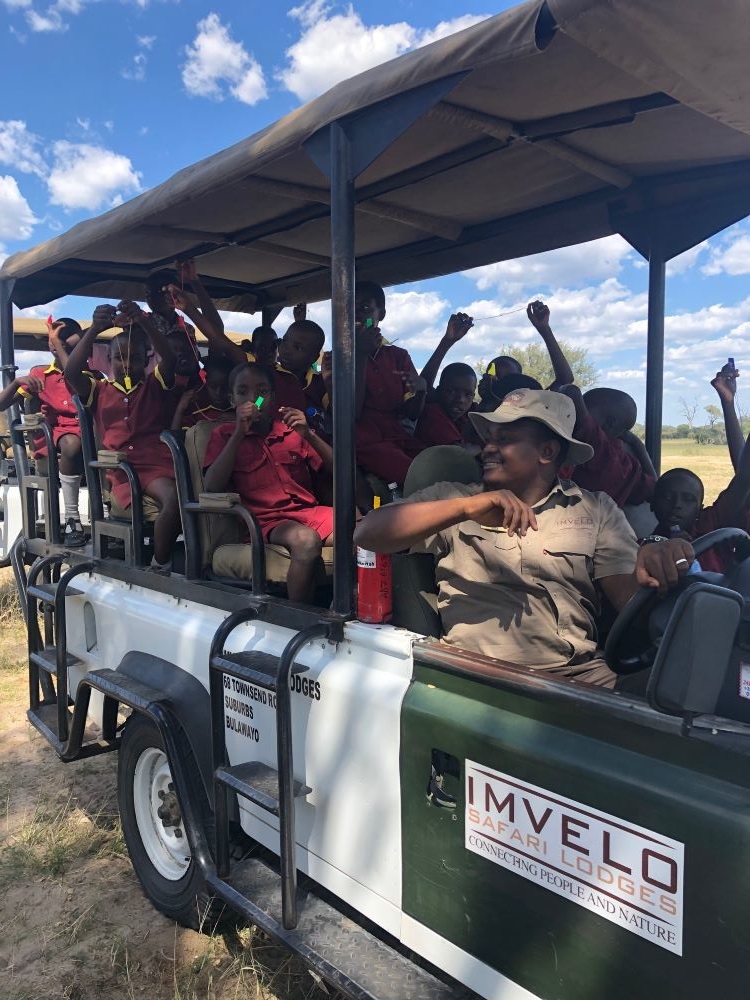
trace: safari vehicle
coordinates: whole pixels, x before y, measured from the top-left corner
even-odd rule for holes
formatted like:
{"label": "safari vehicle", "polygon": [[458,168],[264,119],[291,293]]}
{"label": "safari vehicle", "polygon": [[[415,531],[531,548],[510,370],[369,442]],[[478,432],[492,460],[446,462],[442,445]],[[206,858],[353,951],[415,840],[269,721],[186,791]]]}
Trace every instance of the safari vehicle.
{"label": "safari vehicle", "polygon": [[[703,577],[655,608],[637,594],[611,631],[606,655],[619,670],[654,660],[647,699],[629,697],[558,680],[448,646],[409,623],[402,592],[396,594],[395,625],[373,626],[356,621],[353,558],[353,274],[387,286],[619,233],[649,260],[647,444],[659,464],[665,261],[750,213],[750,86],[746,70],[750,20],[740,0],[634,0],[535,0],[349,80],[247,140],[187,169],[148,193],[6,262],[0,272],[2,363],[7,378],[13,366],[12,304],[23,308],[67,294],[139,299],[146,275],[178,256],[192,256],[218,307],[259,312],[268,322],[284,304],[332,297],[336,525],[330,609],[292,604],[273,591],[281,554],[252,544],[252,583],[216,568],[212,519],[248,515],[197,495],[188,442],[171,441],[179,479],[185,543],[185,571],[164,579],[144,571],[136,524],[110,523],[93,502],[91,549],[66,552],[29,502],[22,541],[12,551],[29,630],[30,720],[65,762],[117,749],[119,805],[131,860],[146,894],[161,912],[186,924],[210,923],[222,904],[298,953],[347,997],[401,1000],[452,997],[652,1000],[748,996],[750,887],[744,873],[750,850],[750,695],[745,566],[721,579]],[[15,429],[19,491],[27,490],[21,428]]]}

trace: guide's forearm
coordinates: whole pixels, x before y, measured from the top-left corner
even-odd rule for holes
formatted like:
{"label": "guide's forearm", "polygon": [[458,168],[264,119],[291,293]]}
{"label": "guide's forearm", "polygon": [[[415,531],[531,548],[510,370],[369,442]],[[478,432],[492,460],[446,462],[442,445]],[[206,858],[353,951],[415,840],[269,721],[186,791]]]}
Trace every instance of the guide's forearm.
{"label": "guide's forearm", "polygon": [[472,519],[488,509],[487,501],[483,503],[481,494],[475,497],[464,497],[422,502],[398,502],[369,512],[357,525],[354,535],[355,544],[380,553],[393,553],[407,548],[435,532],[467,519]]}

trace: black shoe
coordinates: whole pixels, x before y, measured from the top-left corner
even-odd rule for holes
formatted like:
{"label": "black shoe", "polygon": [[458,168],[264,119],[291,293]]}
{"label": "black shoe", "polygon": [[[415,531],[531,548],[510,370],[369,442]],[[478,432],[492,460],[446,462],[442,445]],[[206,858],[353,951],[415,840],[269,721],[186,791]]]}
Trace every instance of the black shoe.
{"label": "black shoe", "polygon": [[87,537],[83,530],[81,523],[72,517],[66,520],[63,537],[63,543],[67,548],[76,548],[86,545]]}

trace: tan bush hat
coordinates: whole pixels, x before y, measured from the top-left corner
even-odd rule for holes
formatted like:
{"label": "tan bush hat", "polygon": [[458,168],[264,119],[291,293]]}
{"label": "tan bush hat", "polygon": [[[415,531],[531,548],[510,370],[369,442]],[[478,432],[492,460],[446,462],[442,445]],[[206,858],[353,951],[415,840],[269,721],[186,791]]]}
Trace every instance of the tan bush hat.
{"label": "tan bush hat", "polygon": [[488,425],[509,424],[522,419],[530,419],[542,423],[553,431],[569,445],[564,465],[580,465],[593,458],[594,450],[590,445],[575,439],[573,433],[576,418],[575,405],[566,395],[552,391],[521,388],[513,391],[506,395],[499,407],[489,413],[469,412],[469,417],[476,431],[485,440],[487,435]]}

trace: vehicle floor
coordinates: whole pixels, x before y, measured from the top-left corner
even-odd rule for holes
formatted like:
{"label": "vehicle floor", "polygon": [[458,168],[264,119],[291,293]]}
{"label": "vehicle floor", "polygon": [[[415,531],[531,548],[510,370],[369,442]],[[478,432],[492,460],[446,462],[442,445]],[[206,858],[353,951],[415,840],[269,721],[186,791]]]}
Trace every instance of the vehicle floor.
{"label": "vehicle floor", "polygon": [[9,571],[0,570],[0,1000],[130,1000],[142,996],[157,1000],[335,1000],[336,995],[319,985],[305,966],[249,927],[210,937],[181,928],[157,913],[143,896],[128,859],[122,837],[116,803],[116,754],[64,765],[45,741],[27,722],[26,636]]}

